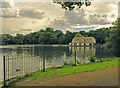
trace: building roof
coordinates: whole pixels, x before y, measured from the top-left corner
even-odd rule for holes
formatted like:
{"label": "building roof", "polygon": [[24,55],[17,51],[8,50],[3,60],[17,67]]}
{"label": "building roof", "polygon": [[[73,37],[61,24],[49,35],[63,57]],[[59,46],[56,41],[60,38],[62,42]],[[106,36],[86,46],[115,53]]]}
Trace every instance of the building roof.
{"label": "building roof", "polygon": [[94,37],[75,37],[74,39],[73,37],[72,43],[96,43],[96,41]]}

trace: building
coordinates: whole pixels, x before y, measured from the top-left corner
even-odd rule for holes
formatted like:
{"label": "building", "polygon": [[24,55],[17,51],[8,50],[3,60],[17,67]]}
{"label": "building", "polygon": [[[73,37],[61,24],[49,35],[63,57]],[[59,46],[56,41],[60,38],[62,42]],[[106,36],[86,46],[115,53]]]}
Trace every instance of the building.
{"label": "building", "polygon": [[95,38],[93,37],[77,37],[73,38],[73,39],[71,43],[69,43],[69,45],[76,46],[87,46],[92,45],[93,46],[96,42]]}

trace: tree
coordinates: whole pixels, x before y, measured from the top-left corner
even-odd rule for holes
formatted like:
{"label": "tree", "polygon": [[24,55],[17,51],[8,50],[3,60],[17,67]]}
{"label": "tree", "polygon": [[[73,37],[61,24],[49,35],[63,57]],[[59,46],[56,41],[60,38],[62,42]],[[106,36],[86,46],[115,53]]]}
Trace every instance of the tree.
{"label": "tree", "polygon": [[58,44],[65,44],[66,38],[65,40],[65,35],[63,35],[59,37],[58,40]]}
{"label": "tree", "polygon": [[54,29],[50,27],[47,27],[45,30],[45,32],[48,32],[53,33],[54,31]]}
{"label": "tree", "polygon": [[86,32],[84,31],[80,31],[79,33],[84,36],[86,36]]}
{"label": "tree", "polygon": [[59,38],[63,35],[64,35],[62,31],[60,30],[55,30],[54,33],[56,35],[56,39],[54,40],[56,40],[56,44],[60,43],[59,42]]}
{"label": "tree", "polygon": [[20,33],[16,34],[15,38],[14,39],[15,43],[18,44],[23,44],[23,40],[24,38],[23,34],[18,34]]}
{"label": "tree", "polygon": [[111,43],[114,50],[115,55],[119,57],[120,57],[120,53],[119,55],[120,51],[120,43],[119,45],[120,41],[120,18],[118,18],[116,24],[117,22],[117,30],[116,30],[114,35],[113,36]]}
{"label": "tree", "polygon": [[74,36],[77,37],[85,37],[79,33],[78,33]]}
{"label": "tree", "polygon": [[68,31],[67,31],[65,35],[65,44],[69,44],[72,40],[74,37],[72,32]]}
{"label": "tree", "polygon": [[86,6],[90,6],[91,4],[90,0],[83,0],[85,1],[79,0],[71,0],[71,3],[70,0],[53,0],[53,2],[61,5],[63,9],[68,10],[69,8],[70,11],[74,9],[76,7],[81,8],[81,7],[84,3]]}
{"label": "tree", "polygon": [[39,35],[38,40],[39,44],[44,44],[45,36],[44,37],[45,33],[46,32],[40,32]]}

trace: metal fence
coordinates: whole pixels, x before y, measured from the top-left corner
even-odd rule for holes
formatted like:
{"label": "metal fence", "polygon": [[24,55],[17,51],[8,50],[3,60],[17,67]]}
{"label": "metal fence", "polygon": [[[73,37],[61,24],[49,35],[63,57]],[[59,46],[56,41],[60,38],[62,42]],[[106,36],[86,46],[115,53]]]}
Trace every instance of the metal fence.
{"label": "metal fence", "polygon": [[[38,71],[41,70],[44,72],[45,70],[45,68],[49,68],[50,67],[63,65],[63,61],[73,61],[76,66],[76,61],[78,61],[82,63],[82,64],[90,62],[89,61],[88,59],[89,57],[91,55],[83,52],[78,52],[74,51],[70,53],[64,53],[63,56],[54,56],[51,58],[50,59],[49,54],[45,53],[39,56],[34,56],[34,54],[30,54],[26,51],[21,53],[13,52],[12,52],[8,54],[3,56],[3,71],[4,77],[3,75],[4,82],[4,86],[6,86],[6,79],[8,82],[10,78],[15,78],[17,76],[23,76],[27,73],[33,73]],[[95,55],[95,56],[102,57],[100,56],[104,57],[103,56],[107,57],[107,55],[110,56],[111,54],[107,51],[103,52],[102,50],[100,54],[100,51],[97,55],[97,51]],[[106,55],[103,55],[104,54]]]}
{"label": "metal fence", "polygon": [[[44,72],[45,72],[45,68],[48,68],[54,66],[58,66],[63,65],[63,61],[69,61],[73,60],[76,66],[76,51],[73,57],[72,55],[70,56],[66,56],[66,53],[65,56],[61,57],[55,57],[54,56],[53,61],[50,59],[51,61],[48,60],[46,56],[48,54],[43,54],[42,57],[34,57],[34,55],[27,54],[29,53],[27,52],[26,52],[19,54],[15,52],[12,52],[8,54],[3,56],[3,73],[4,77],[3,75],[4,86],[6,86],[6,80],[9,81],[9,79],[14,78],[17,76],[23,76],[27,73],[33,73],[38,71],[41,70]],[[50,63],[51,62],[53,63]]]}
{"label": "metal fence", "polygon": [[26,72],[28,73],[32,73],[43,69],[44,72],[45,70],[45,57],[41,58],[39,57],[35,57],[31,55],[30,55],[26,52],[20,54],[14,53],[10,53],[6,55],[3,56],[3,70],[4,78],[3,76],[4,82],[4,86],[6,86],[5,80],[9,81],[10,78],[15,78],[17,76],[22,76],[26,74]]}

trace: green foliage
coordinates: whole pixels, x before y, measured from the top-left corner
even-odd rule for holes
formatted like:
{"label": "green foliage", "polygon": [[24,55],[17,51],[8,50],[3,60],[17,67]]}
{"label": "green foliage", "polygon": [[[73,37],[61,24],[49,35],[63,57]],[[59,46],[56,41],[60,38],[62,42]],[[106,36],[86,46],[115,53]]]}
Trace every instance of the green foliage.
{"label": "green foliage", "polygon": [[91,62],[95,62],[96,59],[97,58],[92,55],[90,55],[89,59]]}
{"label": "green foliage", "polygon": [[103,62],[104,59],[102,58],[101,57],[100,62]]}
{"label": "green foliage", "polygon": [[76,61],[77,64],[81,64],[81,62],[77,60]]}
{"label": "green foliage", "polygon": [[85,64],[74,66],[68,66],[64,67],[64,66],[60,69],[53,69],[49,68],[45,70],[47,71],[43,73],[44,72],[37,72],[32,75],[32,76],[26,78],[30,80],[31,78],[31,80],[36,79],[44,79],[48,78],[59,77],[65,75],[69,75],[75,73],[84,72],[93,71],[98,69],[102,69],[113,66],[118,66],[118,59],[120,59],[120,58],[112,58],[109,62],[107,59],[106,57],[106,61],[98,63],[98,62],[86,64],[85,66]]}
{"label": "green foliage", "polygon": [[[72,0],[70,3],[70,0],[60,0],[62,1],[58,0],[53,0],[53,2],[61,5],[62,9],[68,10],[68,8],[70,12],[72,10],[76,7],[81,8],[81,7],[84,3],[83,1],[79,0],[75,2],[76,1],[72,2]],[[88,0],[86,1],[85,1],[85,5],[88,6],[92,5],[90,4],[92,3]]]}
{"label": "green foliage", "polygon": [[85,37],[79,33],[78,33],[74,36],[77,37]]}
{"label": "green foliage", "polygon": [[63,61],[63,66],[75,66],[75,63],[73,61],[69,61],[69,64],[67,61]]}
{"label": "green foliage", "polygon": [[69,66],[75,66],[75,63],[73,61],[69,61]]}
{"label": "green foliage", "polygon": [[31,74],[27,72],[26,71],[25,77],[29,76]]}
{"label": "green foliage", "polygon": [[67,61],[63,61],[63,67],[64,65],[67,66],[69,65]]}

